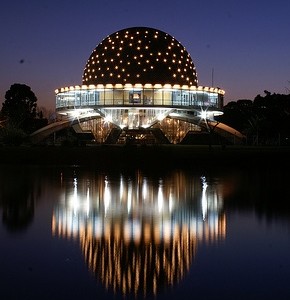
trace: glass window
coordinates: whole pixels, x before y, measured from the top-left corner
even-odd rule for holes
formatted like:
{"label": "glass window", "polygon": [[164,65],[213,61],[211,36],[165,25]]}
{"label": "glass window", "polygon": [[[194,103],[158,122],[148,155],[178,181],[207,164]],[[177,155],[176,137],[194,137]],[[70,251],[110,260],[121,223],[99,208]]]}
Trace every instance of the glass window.
{"label": "glass window", "polygon": [[81,94],[81,106],[85,106],[88,105],[88,98],[87,91],[82,91]]}
{"label": "glass window", "polygon": [[154,89],[154,105],[162,105],[163,103],[163,93],[162,89]]}
{"label": "glass window", "polygon": [[144,97],[143,95],[144,99],[144,105],[153,105],[153,98],[154,92],[153,94],[153,89],[144,89]]}
{"label": "glass window", "polygon": [[129,92],[129,103],[134,104],[140,104],[141,102],[141,90],[133,90]]}
{"label": "glass window", "polygon": [[114,105],[122,105],[123,103],[123,89],[114,89]]}
{"label": "glass window", "polygon": [[113,90],[111,89],[105,89],[105,94],[104,105],[113,105]]}
{"label": "glass window", "polygon": [[177,106],[181,105],[181,91],[175,90],[177,91],[173,91],[172,94],[172,105],[176,105]]}
{"label": "glass window", "polygon": [[164,90],[163,93],[163,105],[168,105],[168,106],[172,105],[172,92],[167,90]]}

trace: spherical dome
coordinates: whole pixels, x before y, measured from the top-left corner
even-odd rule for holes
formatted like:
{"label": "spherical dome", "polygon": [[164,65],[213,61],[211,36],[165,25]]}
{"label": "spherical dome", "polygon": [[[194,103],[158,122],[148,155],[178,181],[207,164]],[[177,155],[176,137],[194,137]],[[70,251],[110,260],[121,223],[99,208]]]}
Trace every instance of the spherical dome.
{"label": "spherical dome", "polygon": [[145,27],[133,27],[116,32],[106,37],[94,50],[90,56],[86,64],[83,75],[83,84],[87,85],[94,84],[134,84],[138,83],[143,84],[177,84],[182,85],[197,86],[197,77],[194,64],[189,54],[181,43],[170,35],[159,30]]}

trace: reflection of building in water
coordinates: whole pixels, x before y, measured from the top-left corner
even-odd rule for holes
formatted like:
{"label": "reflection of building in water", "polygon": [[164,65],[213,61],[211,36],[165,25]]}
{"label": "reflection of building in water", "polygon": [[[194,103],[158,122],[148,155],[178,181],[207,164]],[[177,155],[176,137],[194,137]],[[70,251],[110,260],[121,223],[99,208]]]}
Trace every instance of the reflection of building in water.
{"label": "reflection of building in water", "polygon": [[124,294],[155,294],[161,289],[178,282],[188,272],[194,258],[199,241],[212,242],[225,238],[226,226],[225,215],[221,213],[222,205],[222,199],[214,187],[206,183],[205,178],[185,177],[183,173],[175,173],[172,177],[155,180],[144,177],[139,172],[134,180],[122,177],[116,180],[100,175],[94,182],[75,178],[73,182],[68,182],[69,186],[58,206],[54,211],[52,226],[53,235],[70,238],[79,239],[85,259],[89,267],[107,288],[111,288],[116,292],[120,291]]}

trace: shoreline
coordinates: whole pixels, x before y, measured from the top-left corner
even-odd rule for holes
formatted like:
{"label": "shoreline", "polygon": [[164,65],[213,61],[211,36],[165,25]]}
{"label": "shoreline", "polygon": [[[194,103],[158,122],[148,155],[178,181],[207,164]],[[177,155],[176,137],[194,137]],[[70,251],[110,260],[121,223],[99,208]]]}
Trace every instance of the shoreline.
{"label": "shoreline", "polygon": [[132,145],[128,146],[112,145],[93,145],[95,146],[75,147],[53,146],[34,147],[26,146],[12,147],[4,146],[0,147],[0,164],[37,165],[74,165],[111,167],[114,166],[122,167],[157,166],[163,167],[170,166],[188,167],[202,165],[212,165],[219,167],[230,165],[245,166],[260,165],[280,165],[284,166],[290,164],[290,147],[280,146],[281,147],[263,146],[226,146],[228,147],[201,145]]}

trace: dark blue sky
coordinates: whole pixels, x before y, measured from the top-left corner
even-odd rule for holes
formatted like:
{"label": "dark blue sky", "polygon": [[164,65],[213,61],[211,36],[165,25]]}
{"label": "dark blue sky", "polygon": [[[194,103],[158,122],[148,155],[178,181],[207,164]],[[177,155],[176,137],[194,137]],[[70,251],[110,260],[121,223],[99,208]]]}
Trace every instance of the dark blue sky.
{"label": "dark blue sky", "polygon": [[23,83],[30,86],[38,98],[38,105],[54,109],[54,90],[60,87],[81,84],[83,70],[91,52],[102,39],[114,32],[127,27],[142,26],[157,28],[170,34],[183,44],[191,55],[197,69],[199,85],[208,86],[212,84],[212,69],[214,69],[214,85],[222,88],[226,91],[225,100],[252,99],[266,89],[271,92],[286,93],[290,86],[290,0],[198,0],[134,0],[52,0],[48,1],[30,0],[2,0],[0,12],[0,34],[1,38],[0,51],[0,104],[4,99],[5,93],[13,83]]}

